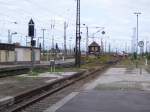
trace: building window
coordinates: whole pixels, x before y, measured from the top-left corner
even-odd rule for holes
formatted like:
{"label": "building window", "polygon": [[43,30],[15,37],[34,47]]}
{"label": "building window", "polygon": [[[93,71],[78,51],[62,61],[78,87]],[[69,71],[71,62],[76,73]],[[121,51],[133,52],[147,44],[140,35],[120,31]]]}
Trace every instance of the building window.
{"label": "building window", "polygon": [[95,52],[97,52],[98,51],[98,47],[95,47]]}

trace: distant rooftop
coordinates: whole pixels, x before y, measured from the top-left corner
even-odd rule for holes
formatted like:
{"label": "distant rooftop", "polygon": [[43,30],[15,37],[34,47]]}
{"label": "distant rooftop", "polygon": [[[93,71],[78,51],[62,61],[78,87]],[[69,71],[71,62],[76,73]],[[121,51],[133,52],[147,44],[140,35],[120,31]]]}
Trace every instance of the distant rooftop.
{"label": "distant rooftop", "polygon": [[94,41],[88,46],[101,46],[99,44]]}

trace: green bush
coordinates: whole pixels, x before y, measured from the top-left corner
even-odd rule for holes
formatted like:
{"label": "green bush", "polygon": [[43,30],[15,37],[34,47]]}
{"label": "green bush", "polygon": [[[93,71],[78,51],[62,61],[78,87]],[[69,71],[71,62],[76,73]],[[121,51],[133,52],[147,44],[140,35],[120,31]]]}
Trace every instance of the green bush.
{"label": "green bush", "polygon": [[150,54],[148,54],[147,57],[148,60],[150,60]]}
{"label": "green bush", "polygon": [[138,53],[134,52],[133,57],[135,59],[137,59],[137,54]]}
{"label": "green bush", "polygon": [[110,60],[110,56],[106,55],[102,55],[104,56],[99,56],[98,59],[100,63],[105,63],[109,61]]}

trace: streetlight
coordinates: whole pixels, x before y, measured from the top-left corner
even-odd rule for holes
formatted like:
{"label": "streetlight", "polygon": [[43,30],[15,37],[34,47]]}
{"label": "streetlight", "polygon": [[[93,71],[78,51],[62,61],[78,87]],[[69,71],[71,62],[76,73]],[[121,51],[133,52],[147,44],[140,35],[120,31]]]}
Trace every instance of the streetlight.
{"label": "streetlight", "polygon": [[96,31],[96,32],[92,34],[93,42],[94,40],[94,38],[95,34],[99,33],[101,31],[103,31],[101,33],[104,35],[105,33],[106,32],[101,30],[105,29],[103,28],[105,27],[100,27],[98,28],[102,28]]}
{"label": "streetlight", "polygon": [[14,22],[12,22],[10,23],[18,24],[15,20]]}
{"label": "streetlight", "polygon": [[[98,33],[102,30],[104,29],[104,27],[100,27],[102,28],[98,30],[94,33],[93,32],[93,36]],[[106,32],[102,31],[102,34]]]}
{"label": "streetlight", "polygon": [[138,37],[138,33],[139,35],[138,31],[139,27],[138,18],[141,13],[142,12],[134,12],[134,13],[137,17],[137,33],[136,31],[137,35],[137,47],[136,51],[138,55],[138,40],[139,42]]}
{"label": "streetlight", "polygon": [[12,32],[14,33],[11,33],[8,39],[8,43],[11,44],[12,44],[12,36],[17,34],[17,32]]}
{"label": "streetlight", "polygon": [[[8,43],[11,44],[12,40],[13,39],[11,39],[13,34],[12,34],[10,29],[8,29]],[[16,21],[12,22],[13,21],[9,21],[9,23],[18,24]]]}

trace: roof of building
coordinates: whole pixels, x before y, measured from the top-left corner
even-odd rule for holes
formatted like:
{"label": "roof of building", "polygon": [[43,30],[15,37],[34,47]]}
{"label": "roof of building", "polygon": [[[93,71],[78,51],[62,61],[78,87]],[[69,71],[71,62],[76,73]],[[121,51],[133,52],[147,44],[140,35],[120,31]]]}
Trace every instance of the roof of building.
{"label": "roof of building", "polygon": [[101,46],[99,44],[94,41],[88,46]]}
{"label": "roof of building", "polygon": [[[31,47],[29,46],[15,46],[15,48],[22,48],[27,49],[31,49]],[[36,49],[40,49],[41,48],[35,47],[32,48]]]}
{"label": "roof of building", "polygon": [[[20,44],[14,44],[16,43],[12,44],[4,43],[0,43],[0,50],[15,50],[15,48],[20,48],[31,49],[31,47],[29,46],[20,46]],[[41,48],[35,47],[32,48],[36,49],[40,49]]]}
{"label": "roof of building", "polygon": [[1,43],[0,44],[0,50],[14,50],[15,49],[15,45],[13,44]]}

